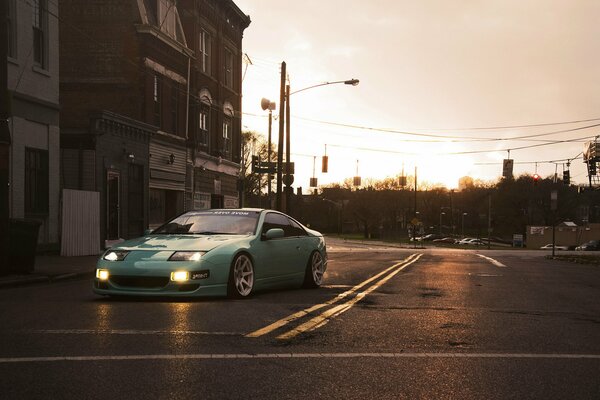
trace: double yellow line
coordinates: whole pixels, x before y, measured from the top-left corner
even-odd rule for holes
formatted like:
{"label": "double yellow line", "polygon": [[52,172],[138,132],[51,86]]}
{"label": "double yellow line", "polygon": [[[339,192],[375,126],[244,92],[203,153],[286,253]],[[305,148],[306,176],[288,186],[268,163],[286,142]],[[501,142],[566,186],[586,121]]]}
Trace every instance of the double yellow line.
{"label": "double yellow line", "polygon": [[308,321],[278,336],[277,339],[290,339],[302,333],[315,329],[324,325],[331,319],[350,309],[355,304],[372,292],[384,284],[390,279],[402,270],[417,261],[423,254],[412,254],[404,260],[388,268],[328,301],[324,303],[318,304],[290,315],[275,322],[265,327],[245,335],[245,337],[254,338],[268,334],[292,322],[323,308],[338,303],[347,297],[355,293],[365,286],[377,280],[374,284],[343,303],[329,309],[314,317]]}

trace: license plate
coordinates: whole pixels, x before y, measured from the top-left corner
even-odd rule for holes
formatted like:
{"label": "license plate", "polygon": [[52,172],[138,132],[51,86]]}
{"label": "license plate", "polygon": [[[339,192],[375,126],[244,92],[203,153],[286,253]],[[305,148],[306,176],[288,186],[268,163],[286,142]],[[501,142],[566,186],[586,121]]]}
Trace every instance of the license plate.
{"label": "license plate", "polygon": [[201,270],[203,271],[199,271],[191,272],[190,276],[191,278],[191,280],[198,280],[205,279],[209,278],[210,272],[209,270]]}

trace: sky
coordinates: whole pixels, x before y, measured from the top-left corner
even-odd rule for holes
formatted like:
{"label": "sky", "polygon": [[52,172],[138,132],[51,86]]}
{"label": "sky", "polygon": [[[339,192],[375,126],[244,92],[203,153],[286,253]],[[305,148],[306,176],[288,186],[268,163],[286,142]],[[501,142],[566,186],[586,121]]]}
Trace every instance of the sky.
{"label": "sky", "polygon": [[[502,175],[502,159],[514,159],[514,175],[538,173],[544,177],[558,173],[560,178],[568,158],[573,160],[569,169],[574,183],[587,183],[586,169],[580,155],[586,142],[600,134],[600,4],[598,0],[372,0],[368,1],[346,0],[234,0],[252,22],[244,32],[243,49],[251,62],[243,65],[243,129],[267,135],[268,119],[260,104],[263,97],[279,103],[280,63],[286,61],[291,92],[313,85],[355,78],[361,80],[359,85],[330,84],[293,94],[290,99],[291,117],[291,160],[296,163],[295,185],[307,191],[315,157],[318,185],[340,182],[357,174],[364,179],[381,179],[401,174],[412,175],[417,167],[419,181],[456,188],[460,177],[466,176],[487,181],[495,181]],[[326,145],[330,172],[322,174],[320,166]],[[278,121],[273,121],[273,139],[277,141]]]}

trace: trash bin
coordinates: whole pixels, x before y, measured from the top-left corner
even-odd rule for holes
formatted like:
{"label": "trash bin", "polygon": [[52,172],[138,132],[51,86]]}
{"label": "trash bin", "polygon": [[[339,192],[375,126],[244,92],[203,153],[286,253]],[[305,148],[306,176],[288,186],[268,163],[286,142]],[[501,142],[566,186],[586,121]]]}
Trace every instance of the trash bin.
{"label": "trash bin", "polygon": [[10,219],[9,224],[9,270],[14,273],[29,273],[34,271],[36,252],[39,230],[41,224],[40,221],[33,219]]}

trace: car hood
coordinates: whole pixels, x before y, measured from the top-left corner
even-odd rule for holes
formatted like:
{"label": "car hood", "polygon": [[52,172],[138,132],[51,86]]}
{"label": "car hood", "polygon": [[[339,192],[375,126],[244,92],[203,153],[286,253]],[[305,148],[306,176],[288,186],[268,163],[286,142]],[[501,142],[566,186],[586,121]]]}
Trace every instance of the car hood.
{"label": "car hood", "polygon": [[153,235],[147,235],[139,238],[128,240],[112,247],[115,249],[120,249],[133,251],[138,250],[155,251],[159,250],[196,251],[208,251],[220,245],[247,237],[247,235],[188,235],[166,234],[157,234]]}

